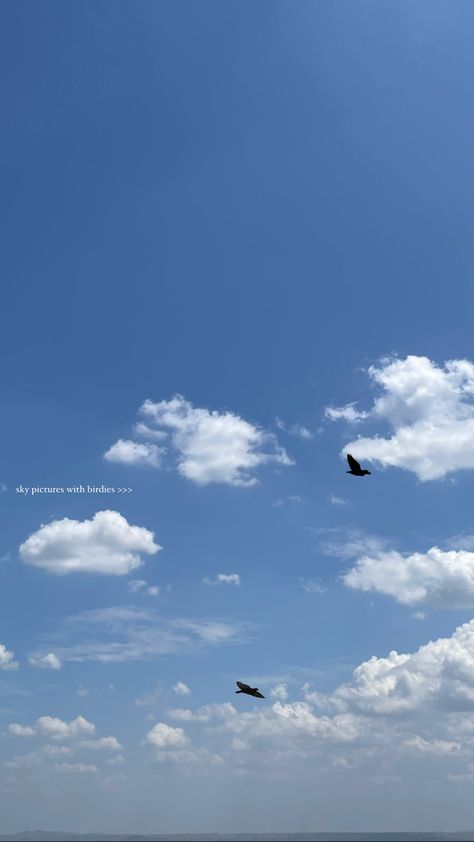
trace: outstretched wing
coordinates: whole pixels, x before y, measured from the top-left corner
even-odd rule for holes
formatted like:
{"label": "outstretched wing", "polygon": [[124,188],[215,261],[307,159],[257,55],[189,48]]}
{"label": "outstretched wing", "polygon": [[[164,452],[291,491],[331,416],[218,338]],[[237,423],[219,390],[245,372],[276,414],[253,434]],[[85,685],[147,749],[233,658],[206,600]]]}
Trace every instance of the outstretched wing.
{"label": "outstretched wing", "polygon": [[354,458],[351,454],[347,454],[347,459],[349,466],[352,471],[360,471],[361,467],[358,461],[354,459]]}
{"label": "outstretched wing", "polygon": [[254,694],[256,697],[261,698],[265,698],[260,692],[257,688],[256,691]]}
{"label": "outstretched wing", "polygon": [[236,683],[240,690],[241,690],[244,692],[248,692],[251,688],[247,685],[239,681],[236,681]]}

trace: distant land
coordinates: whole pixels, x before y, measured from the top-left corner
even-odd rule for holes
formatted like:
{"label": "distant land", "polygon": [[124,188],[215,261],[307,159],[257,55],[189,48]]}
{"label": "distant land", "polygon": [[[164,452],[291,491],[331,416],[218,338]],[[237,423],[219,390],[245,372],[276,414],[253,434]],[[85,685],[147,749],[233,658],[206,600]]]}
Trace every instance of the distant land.
{"label": "distant land", "polygon": [[135,834],[116,834],[52,832],[35,830],[6,835],[0,833],[0,842],[474,842],[474,831],[446,832],[430,832],[418,833],[414,832],[348,833],[278,833],[234,834],[198,833],[145,835]]}

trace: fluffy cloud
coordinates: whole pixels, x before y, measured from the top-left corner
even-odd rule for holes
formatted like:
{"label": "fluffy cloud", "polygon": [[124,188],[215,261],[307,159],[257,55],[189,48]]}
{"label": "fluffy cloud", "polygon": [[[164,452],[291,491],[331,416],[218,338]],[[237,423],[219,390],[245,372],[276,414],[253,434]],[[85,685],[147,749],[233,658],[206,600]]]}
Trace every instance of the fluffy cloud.
{"label": "fluffy cloud", "polygon": [[16,723],[11,723],[8,727],[9,732],[17,736],[34,736],[36,730],[31,726],[26,726]]}
{"label": "fluffy cloud", "polygon": [[189,695],[191,692],[190,688],[183,682],[179,681],[172,688],[174,692],[178,695],[184,696],[185,695]]}
{"label": "fluffy cloud", "polygon": [[[288,466],[294,464],[284,449],[278,443],[274,435],[254,425],[231,412],[220,412],[195,407],[181,395],[176,395],[170,400],[157,403],[147,400],[139,410],[146,423],[140,422],[135,431],[139,435],[160,438],[162,433],[169,434],[171,448],[177,459],[177,470],[184,477],[200,485],[212,483],[224,483],[237,486],[251,486],[257,482],[254,472],[259,466],[270,463]],[[112,453],[117,460],[117,454],[125,453],[127,458],[119,461],[131,461],[133,443],[120,440],[105,455],[110,459]],[[156,446],[149,443],[135,447],[151,448]]]}
{"label": "fluffy cloud", "polygon": [[182,747],[188,743],[188,739],[182,728],[170,726],[162,722],[158,722],[146,735],[146,741],[155,747],[159,748],[174,747]]}
{"label": "fluffy cloud", "polygon": [[42,716],[36,720],[36,732],[56,740],[68,739],[79,736],[83,734],[91,734],[95,733],[95,725],[87,720],[83,717],[79,716],[69,722],[61,720],[60,718],[48,716]]}
{"label": "fluffy cloud", "polygon": [[14,656],[13,652],[9,651],[3,644],[0,644],[0,669],[7,670],[14,670],[18,668],[18,662],[14,660]]}
{"label": "fluffy cloud", "polygon": [[431,641],[412,654],[400,654],[393,650],[386,658],[373,657],[359,665],[354,672],[351,682],[341,686],[328,697],[307,695],[307,699],[313,700],[318,704],[328,704],[339,709],[367,714],[395,714],[418,711],[427,717],[430,710],[445,711],[474,711],[474,619],[457,628],[452,637]]}
{"label": "fluffy cloud", "polygon": [[239,574],[218,574],[214,581],[207,577],[203,577],[202,582],[205,584],[213,586],[223,584],[230,584],[236,586],[240,586],[241,582]]}
{"label": "fluffy cloud", "polygon": [[354,567],[341,578],[347,586],[365,591],[374,591],[394,597],[400,603],[412,606],[427,602],[438,608],[461,608],[474,607],[474,552],[462,550],[443,551],[434,546],[425,553],[414,553],[404,557],[398,552],[383,552],[374,557],[366,556],[359,559]]}
{"label": "fluffy cloud", "polygon": [[367,419],[387,422],[392,432],[390,437],[361,437],[348,443],[343,450],[353,452],[358,460],[376,461],[385,466],[396,466],[412,471],[423,481],[444,477],[448,472],[461,469],[474,468],[474,364],[467,360],[450,360],[440,367],[426,357],[408,356],[404,359],[383,359],[378,367],[373,366],[368,369],[369,378],[382,390],[368,413],[358,413],[352,404],[339,408],[327,408],[326,415],[332,420],[344,419],[351,422]]}
{"label": "fluffy cloud", "polygon": [[33,726],[26,726],[16,723],[12,723],[7,727],[11,733],[17,736],[33,736],[37,734],[57,740],[68,739],[86,734],[95,734],[95,725],[87,720],[83,717],[79,716],[69,722],[61,720],[60,718],[48,716],[43,716],[38,718]]}
{"label": "fluffy cloud", "polygon": [[118,512],[107,510],[97,512],[91,520],[78,521],[66,518],[42,526],[21,545],[19,551],[22,561],[59,575],[75,572],[88,572],[113,575],[125,575],[143,564],[140,553],[155,555],[161,548],[154,540],[154,533],[145,528],[131,525]]}
{"label": "fluffy cloud", "polygon": [[151,443],[139,443],[129,440],[119,439],[115,444],[111,446],[104,456],[107,461],[121,463],[128,465],[148,465],[155,468],[161,467],[161,460],[164,450]]}
{"label": "fluffy cloud", "polygon": [[61,662],[54,653],[48,653],[42,656],[29,656],[29,663],[33,666],[40,668],[57,670],[61,669]]}

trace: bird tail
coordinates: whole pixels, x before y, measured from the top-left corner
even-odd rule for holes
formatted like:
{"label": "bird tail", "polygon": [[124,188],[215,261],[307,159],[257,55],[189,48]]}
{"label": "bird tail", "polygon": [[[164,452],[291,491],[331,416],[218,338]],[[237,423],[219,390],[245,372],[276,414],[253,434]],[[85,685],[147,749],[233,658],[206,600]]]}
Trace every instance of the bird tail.
{"label": "bird tail", "polygon": [[244,692],[241,690],[237,690],[239,691],[235,691],[236,694]]}

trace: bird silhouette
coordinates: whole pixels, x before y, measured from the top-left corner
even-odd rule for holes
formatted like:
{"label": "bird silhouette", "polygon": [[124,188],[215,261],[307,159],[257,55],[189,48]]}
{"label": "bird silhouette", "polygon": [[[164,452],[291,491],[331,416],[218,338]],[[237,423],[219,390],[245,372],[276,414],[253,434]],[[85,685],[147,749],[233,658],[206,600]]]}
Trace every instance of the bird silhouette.
{"label": "bird silhouette", "polygon": [[360,476],[369,475],[372,473],[366,469],[362,469],[358,461],[354,459],[354,458],[351,454],[347,454],[347,459],[350,469],[350,470],[346,472],[356,476]]}
{"label": "bird silhouette", "polygon": [[258,688],[252,688],[248,685],[239,681],[236,681],[237,686],[241,689],[235,691],[236,694],[241,693],[247,694],[259,698],[266,698],[259,692]]}

